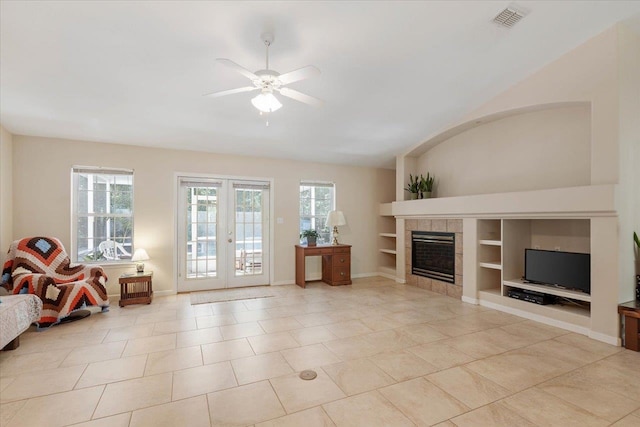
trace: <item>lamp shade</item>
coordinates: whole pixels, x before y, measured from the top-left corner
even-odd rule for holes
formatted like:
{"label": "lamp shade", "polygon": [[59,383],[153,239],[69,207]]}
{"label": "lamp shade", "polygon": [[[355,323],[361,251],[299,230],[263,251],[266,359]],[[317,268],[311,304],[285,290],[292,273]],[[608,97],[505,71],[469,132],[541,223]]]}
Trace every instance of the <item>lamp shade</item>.
{"label": "lamp shade", "polygon": [[150,259],[145,249],[141,248],[136,250],[131,260],[134,261],[145,261]]}
{"label": "lamp shade", "polygon": [[274,95],[270,92],[262,92],[262,93],[253,98],[251,101],[254,106],[255,107],[262,112],[266,113],[273,112],[277,110],[283,106]]}
{"label": "lamp shade", "polygon": [[343,226],[347,224],[345,217],[342,211],[330,211],[326,222],[326,227]]}

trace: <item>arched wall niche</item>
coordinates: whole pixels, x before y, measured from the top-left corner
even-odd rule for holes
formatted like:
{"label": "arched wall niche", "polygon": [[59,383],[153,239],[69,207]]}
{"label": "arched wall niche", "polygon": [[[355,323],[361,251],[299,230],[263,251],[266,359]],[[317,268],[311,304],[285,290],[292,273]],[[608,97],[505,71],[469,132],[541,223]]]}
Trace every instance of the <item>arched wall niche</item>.
{"label": "arched wall niche", "polygon": [[590,185],[591,175],[591,104],[587,102],[564,102],[523,107],[479,117],[453,127],[431,138],[411,151],[407,156],[415,159],[414,175],[429,172],[436,175],[436,197],[445,197],[547,189]]}

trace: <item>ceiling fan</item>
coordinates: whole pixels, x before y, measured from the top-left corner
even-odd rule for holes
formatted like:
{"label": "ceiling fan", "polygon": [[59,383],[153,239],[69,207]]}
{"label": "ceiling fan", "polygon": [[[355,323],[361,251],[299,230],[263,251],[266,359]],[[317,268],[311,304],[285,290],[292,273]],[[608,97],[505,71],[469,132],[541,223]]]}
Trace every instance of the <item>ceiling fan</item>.
{"label": "ceiling fan", "polygon": [[228,59],[222,58],[215,59],[217,62],[230,68],[248,78],[252,81],[253,85],[244,87],[205,94],[204,96],[219,97],[233,94],[260,90],[260,94],[255,97],[251,100],[252,104],[262,113],[267,113],[276,111],[283,106],[273,93],[275,92],[300,102],[315,106],[319,106],[323,104],[322,100],[305,94],[285,86],[291,83],[312,77],[320,74],[320,70],[316,67],[311,65],[282,74],[269,69],[269,48],[274,39],[272,34],[266,33],[260,36],[266,47],[266,65],[265,69],[252,72],[247,69]]}

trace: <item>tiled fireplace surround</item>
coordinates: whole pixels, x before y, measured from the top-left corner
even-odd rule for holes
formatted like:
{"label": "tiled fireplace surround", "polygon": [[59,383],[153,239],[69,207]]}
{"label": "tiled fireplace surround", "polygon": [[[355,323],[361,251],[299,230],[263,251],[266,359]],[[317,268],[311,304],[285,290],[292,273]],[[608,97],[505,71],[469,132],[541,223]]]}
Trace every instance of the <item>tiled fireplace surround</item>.
{"label": "tiled fireplace surround", "polygon": [[[405,222],[405,236],[406,284],[460,299],[462,295],[463,271],[462,219],[407,219]],[[423,231],[446,232],[455,233],[455,285],[438,280],[411,274],[412,269],[411,262],[411,231]]]}

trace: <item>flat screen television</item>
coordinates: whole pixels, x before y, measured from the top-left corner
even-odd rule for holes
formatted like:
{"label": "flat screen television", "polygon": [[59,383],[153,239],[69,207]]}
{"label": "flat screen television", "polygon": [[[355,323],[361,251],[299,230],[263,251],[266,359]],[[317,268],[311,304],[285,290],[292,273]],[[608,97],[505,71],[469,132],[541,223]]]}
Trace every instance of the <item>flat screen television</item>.
{"label": "flat screen television", "polygon": [[525,271],[524,280],[535,283],[558,286],[564,288],[578,290],[590,294],[590,254],[555,251],[532,249],[525,249]]}

